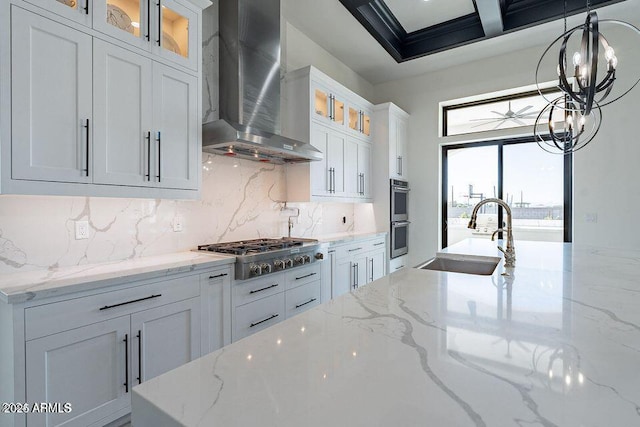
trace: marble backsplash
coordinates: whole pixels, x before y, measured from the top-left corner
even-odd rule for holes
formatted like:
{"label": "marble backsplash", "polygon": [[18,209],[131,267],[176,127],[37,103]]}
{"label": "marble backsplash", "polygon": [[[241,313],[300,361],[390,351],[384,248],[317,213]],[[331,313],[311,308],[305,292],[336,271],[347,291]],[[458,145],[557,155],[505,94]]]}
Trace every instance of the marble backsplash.
{"label": "marble backsplash", "polygon": [[[295,211],[283,210],[286,191],[285,171],[283,166],[270,165],[204,154],[202,200],[130,199],[87,197],[27,196],[0,196],[0,274],[121,260],[193,249],[199,244],[263,237],[287,236],[288,215],[295,215]],[[314,237],[353,231],[363,232],[376,230],[371,205],[358,205],[347,203],[295,203],[287,206],[300,208],[300,213],[291,234],[298,237]],[[89,240],[75,240],[75,221],[89,221]],[[173,224],[176,219],[182,221],[183,231],[174,233]]]}

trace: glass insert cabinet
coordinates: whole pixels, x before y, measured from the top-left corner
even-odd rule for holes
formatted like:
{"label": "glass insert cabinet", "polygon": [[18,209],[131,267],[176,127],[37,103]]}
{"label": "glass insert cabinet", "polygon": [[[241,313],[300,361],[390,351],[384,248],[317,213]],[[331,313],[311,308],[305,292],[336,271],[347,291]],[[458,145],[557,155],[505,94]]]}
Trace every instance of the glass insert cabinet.
{"label": "glass insert cabinet", "polygon": [[314,91],[314,107],[315,117],[319,117],[337,124],[344,127],[345,119],[345,103],[341,96],[333,93],[327,89],[317,85]]}
{"label": "glass insert cabinet", "polygon": [[348,124],[350,129],[355,132],[366,135],[367,136],[371,136],[371,114],[354,106],[349,106],[349,120]]}
{"label": "glass insert cabinet", "polygon": [[32,3],[105,34],[194,70],[198,69],[198,51],[197,47],[198,13],[174,0],[27,0]]}

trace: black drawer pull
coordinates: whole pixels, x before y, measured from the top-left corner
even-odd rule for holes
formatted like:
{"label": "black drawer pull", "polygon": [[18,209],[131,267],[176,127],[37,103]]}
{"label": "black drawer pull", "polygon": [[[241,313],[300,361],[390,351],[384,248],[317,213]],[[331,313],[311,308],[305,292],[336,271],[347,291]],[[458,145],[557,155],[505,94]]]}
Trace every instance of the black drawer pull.
{"label": "black drawer pull", "polygon": [[377,246],[385,244],[385,242],[379,242],[377,243],[376,243],[372,246]]}
{"label": "black drawer pull", "polygon": [[254,327],[258,325],[273,319],[279,316],[279,314],[274,314],[269,317],[260,321],[259,321],[255,323],[251,323],[250,326],[250,327]]}
{"label": "black drawer pull", "polygon": [[294,307],[297,309],[313,302],[316,301],[316,298],[313,298],[308,301],[304,303],[297,305]]}
{"label": "black drawer pull", "polygon": [[295,277],[297,278],[294,280],[298,280],[306,278],[313,276],[317,274],[316,272],[312,273],[299,277]]}
{"label": "black drawer pull", "polygon": [[226,273],[222,273],[224,274],[221,274],[210,276],[209,277],[210,280],[213,279],[227,276],[228,274]]}
{"label": "black drawer pull", "polygon": [[128,334],[125,334],[125,337],[123,341],[125,345],[125,381],[123,385],[125,388],[125,393],[129,393],[129,349]]}
{"label": "black drawer pull", "polygon": [[113,305],[107,305],[99,309],[100,311],[109,309],[117,307],[134,303],[152,299],[157,298],[162,296],[162,294],[159,294],[155,295],[151,295],[151,296],[138,299],[121,303]]}
{"label": "black drawer pull", "polygon": [[348,252],[350,252],[357,251],[362,249],[362,247],[357,247],[359,248],[356,248],[348,250]]}
{"label": "black drawer pull", "polygon": [[260,292],[273,288],[279,286],[279,284],[275,284],[264,288],[259,289],[250,291],[250,294],[254,294]]}

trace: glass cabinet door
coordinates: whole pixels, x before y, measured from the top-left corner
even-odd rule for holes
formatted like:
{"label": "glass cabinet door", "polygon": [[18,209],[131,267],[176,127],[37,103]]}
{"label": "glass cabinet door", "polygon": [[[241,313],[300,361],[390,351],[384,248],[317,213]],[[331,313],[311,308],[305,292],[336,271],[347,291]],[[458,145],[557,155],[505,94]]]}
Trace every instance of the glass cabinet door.
{"label": "glass cabinet door", "polygon": [[197,41],[197,14],[178,3],[172,0],[150,0],[156,4],[155,16],[151,19],[160,20],[160,25],[155,25],[154,44],[156,53],[168,59],[186,66],[193,69],[197,69],[198,51],[196,47]]}
{"label": "glass cabinet door", "polygon": [[91,26],[91,0],[27,0],[28,2],[36,5],[57,14],[89,27]]}
{"label": "glass cabinet door", "polygon": [[94,28],[102,32],[117,38],[121,40],[145,49],[149,49],[150,32],[149,23],[150,6],[148,0],[93,0],[94,10],[93,14],[94,20]]}
{"label": "glass cabinet door", "polygon": [[349,129],[355,132],[369,136],[371,135],[371,123],[370,114],[367,113],[355,107],[350,106],[349,109],[348,123]]}
{"label": "glass cabinet door", "polygon": [[328,92],[323,90],[317,87],[314,91],[314,114],[321,117],[325,119],[329,118],[331,114],[330,110],[331,108],[331,101],[332,97]]}
{"label": "glass cabinet door", "polygon": [[348,123],[349,128],[354,131],[358,132],[360,128],[360,112],[359,110],[355,108],[350,106],[349,108]]}
{"label": "glass cabinet door", "polygon": [[334,94],[333,99],[333,121],[343,126],[345,122],[345,103],[338,98]]}
{"label": "glass cabinet door", "polygon": [[371,119],[370,115],[363,111],[361,113],[361,131],[364,135],[369,136],[371,136]]}

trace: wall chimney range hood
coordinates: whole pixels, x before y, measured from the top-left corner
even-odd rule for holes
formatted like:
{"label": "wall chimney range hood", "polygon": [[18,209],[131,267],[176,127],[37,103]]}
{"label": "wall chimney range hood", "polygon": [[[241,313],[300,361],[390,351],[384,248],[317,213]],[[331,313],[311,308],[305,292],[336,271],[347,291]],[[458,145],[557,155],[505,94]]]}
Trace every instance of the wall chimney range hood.
{"label": "wall chimney range hood", "polygon": [[280,0],[225,0],[219,2],[220,58],[219,66],[220,82],[220,120],[203,124],[203,152],[279,164],[322,160],[324,154],[310,144],[281,136],[280,119]]}

